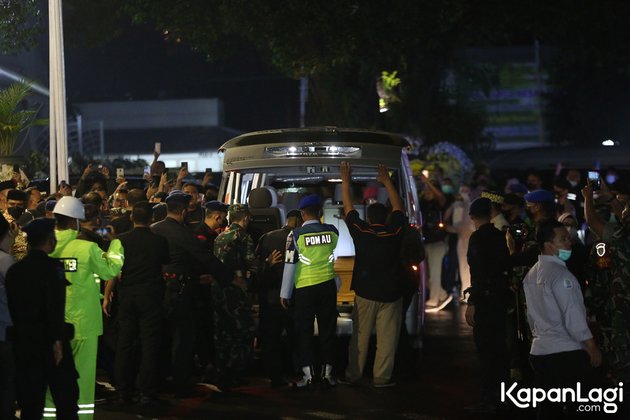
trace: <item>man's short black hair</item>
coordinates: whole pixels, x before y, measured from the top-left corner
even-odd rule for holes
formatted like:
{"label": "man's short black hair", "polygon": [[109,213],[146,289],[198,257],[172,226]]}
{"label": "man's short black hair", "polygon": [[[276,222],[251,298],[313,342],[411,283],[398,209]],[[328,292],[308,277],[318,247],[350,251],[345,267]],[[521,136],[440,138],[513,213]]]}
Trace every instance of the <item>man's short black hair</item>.
{"label": "man's short black hair", "polygon": [[554,179],[553,186],[565,190],[569,190],[571,189],[571,185],[569,181],[566,178],[562,177],[557,177]]}
{"label": "man's short black hair", "polygon": [[544,249],[544,244],[547,242],[552,242],[554,239],[556,234],[555,229],[558,228],[564,228],[564,226],[559,222],[555,220],[551,220],[542,223],[537,227],[536,236],[536,241],[541,251]]}
{"label": "man's short black hair", "polygon": [[95,206],[99,208],[102,206],[103,200],[101,196],[98,193],[94,192],[88,192],[81,197],[81,200],[84,205],[90,204]]}
{"label": "man's short black hair", "polygon": [[306,215],[308,215],[314,217],[320,217],[322,210],[322,206],[320,205],[315,205],[311,206],[307,206],[300,210]]}
{"label": "man's short black hair", "polygon": [[129,191],[128,194],[127,198],[128,204],[130,207],[134,207],[137,203],[144,201],[146,201],[146,195],[143,189],[135,188]]}
{"label": "man's short black hair", "polygon": [[88,222],[93,222],[99,215],[99,207],[93,204],[89,203],[90,204],[84,204],[85,214],[85,221]]}
{"label": "man's short black hair", "polygon": [[49,239],[52,235],[54,238],[55,234],[54,231],[53,232],[49,232],[44,234],[33,234],[27,235],[27,243],[31,248],[36,247],[38,247],[45,244]]}
{"label": "man's short black hair", "polygon": [[386,223],[388,211],[385,205],[381,203],[373,203],[367,207],[367,219],[370,224],[384,224]]}
{"label": "man's short black hair", "polygon": [[173,200],[165,204],[167,204],[167,211],[170,213],[179,213],[188,208],[188,204],[183,202],[179,200]]}
{"label": "man's short black hair", "polygon": [[133,222],[139,224],[143,225],[147,225],[151,224],[153,216],[153,204],[146,201],[140,201],[133,206],[132,212],[132,216]]}

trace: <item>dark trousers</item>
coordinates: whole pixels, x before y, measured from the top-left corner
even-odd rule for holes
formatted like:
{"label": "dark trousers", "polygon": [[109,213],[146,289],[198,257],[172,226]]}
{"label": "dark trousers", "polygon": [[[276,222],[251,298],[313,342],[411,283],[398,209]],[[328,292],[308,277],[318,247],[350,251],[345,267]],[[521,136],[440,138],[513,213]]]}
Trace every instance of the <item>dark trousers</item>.
{"label": "dark trousers", "polygon": [[171,343],[171,359],[173,379],[173,385],[176,392],[185,392],[192,384],[191,380],[192,376],[193,359],[193,355],[195,336],[195,325],[193,288],[186,286],[181,294],[175,290],[167,290],[166,293],[169,297],[168,310],[167,308],[168,315],[167,319],[169,327]]}
{"label": "dark trousers", "polygon": [[[593,377],[593,371],[590,365],[590,360],[588,354],[582,350],[563,352],[540,356],[530,355],[530,362],[534,371],[535,386],[547,390],[551,388],[570,388],[575,389],[577,382],[581,382],[582,390],[582,395],[586,395],[592,383]],[[577,415],[575,404],[567,403],[565,412],[563,403],[552,403],[544,401],[538,408],[538,419],[548,419],[571,418]]]}
{"label": "dark trousers", "polygon": [[58,367],[54,362],[51,343],[41,354],[33,355],[32,343],[16,343],[15,349],[16,353],[16,380],[17,400],[21,410],[21,419],[28,420],[40,420],[43,415],[47,388],[50,388],[51,394],[56,407],[56,418],[61,419],[78,419],[78,406],[79,390],[77,380],[78,376],[69,342],[63,341],[63,357]]}
{"label": "dark trousers", "polygon": [[481,299],[477,299],[475,306],[475,325],[473,329],[473,336],[481,366],[481,374],[483,394],[483,398],[491,402],[497,402],[499,395],[500,383],[509,381],[509,368],[507,348],[506,323],[507,310],[505,300],[485,296]]}
{"label": "dark trousers", "polygon": [[[158,390],[158,376],[160,349],[162,342],[162,330],[164,325],[162,304],[164,292],[162,288],[152,289],[147,287],[136,290],[127,290],[123,288],[120,293],[118,313],[119,329],[115,365],[115,375],[117,382],[117,387],[123,395],[129,396],[134,391],[135,373],[138,372],[138,381],[140,390],[143,395],[152,397],[156,395]],[[139,338],[140,344],[140,361],[139,368],[137,368],[137,352],[136,343]]]}
{"label": "dark trousers", "polygon": [[332,279],[323,283],[296,289],[294,294],[295,308],[295,322],[299,353],[299,359],[301,366],[314,366],[315,360],[313,345],[314,321],[317,317],[320,346],[320,358],[321,364],[333,364],[335,349],[336,323],[337,319],[336,296],[337,292],[335,283]]}
{"label": "dark trousers", "polygon": [[12,343],[10,342],[0,341],[0,419],[9,418],[13,418],[15,411],[14,379],[15,371],[15,365],[13,359]]}
{"label": "dark trousers", "polygon": [[200,284],[195,286],[196,291],[194,296],[195,304],[196,333],[194,350],[201,365],[205,367],[213,363],[214,359],[214,314],[211,290],[211,286],[206,284]]}
{"label": "dark trousers", "polygon": [[[293,360],[292,355],[287,354],[286,349],[283,345],[283,332],[286,331],[286,336],[289,341],[288,349],[294,347],[289,343],[293,336],[293,321],[290,313],[278,304],[271,304],[265,303],[261,304],[260,319],[260,328],[262,343],[264,365],[266,373],[271,380],[280,380],[287,365],[286,360]],[[293,363],[290,364],[291,371],[293,371]]]}

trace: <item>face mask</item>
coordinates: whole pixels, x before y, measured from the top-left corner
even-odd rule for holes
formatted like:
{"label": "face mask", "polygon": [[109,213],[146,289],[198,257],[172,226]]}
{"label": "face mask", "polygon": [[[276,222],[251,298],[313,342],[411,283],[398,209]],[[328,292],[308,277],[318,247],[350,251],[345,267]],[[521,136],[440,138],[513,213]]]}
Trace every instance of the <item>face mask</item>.
{"label": "face mask", "polygon": [[453,194],[454,191],[453,186],[449,185],[443,185],[441,188],[443,193],[446,194]]}
{"label": "face mask", "polygon": [[578,182],[573,180],[568,180],[570,184],[572,187],[576,187],[578,184]]}
{"label": "face mask", "polygon": [[566,262],[566,261],[570,259],[572,252],[572,250],[569,250],[559,249],[558,256],[559,259]]}
{"label": "face mask", "polygon": [[9,207],[7,210],[7,211],[16,222],[24,212],[24,208],[18,207]]}

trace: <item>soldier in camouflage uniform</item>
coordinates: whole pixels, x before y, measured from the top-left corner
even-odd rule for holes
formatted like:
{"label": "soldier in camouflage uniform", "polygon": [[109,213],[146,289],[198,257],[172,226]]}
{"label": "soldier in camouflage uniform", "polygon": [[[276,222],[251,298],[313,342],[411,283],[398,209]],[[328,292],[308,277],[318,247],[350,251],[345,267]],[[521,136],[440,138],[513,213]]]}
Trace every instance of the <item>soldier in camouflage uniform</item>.
{"label": "soldier in camouflage uniform", "polygon": [[605,199],[613,208],[616,214],[620,215],[620,223],[604,223],[595,212],[592,185],[588,184],[582,191],[585,201],[585,217],[590,229],[603,240],[603,244],[609,244],[609,250],[603,249],[602,245],[596,244],[596,254],[599,246],[599,254],[610,252],[611,264],[593,278],[593,282],[589,288],[590,298],[593,312],[597,318],[602,348],[612,376],[615,381],[630,381],[630,202],[626,202],[621,212],[622,206],[613,195]]}
{"label": "soldier in camouflage uniform", "polygon": [[218,259],[222,261],[233,274],[233,281],[228,284],[217,282],[212,283],[212,295],[215,314],[214,320],[215,324],[214,334],[216,367],[219,374],[219,386],[228,389],[233,386],[238,386],[239,380],[246,368],[253,347],[254,327],[251,310],[247,297],[247,280],[256,267],[255,247],[252,238],[246,231],[251,215],[246,205],[234,204],[229,207],[229,217],[231,224],[227,230],[222,233],[215,239],[214,252]]}
{"label": "soldier in camouflage uniform", "polygon": [[2,214],[11,226],[12,230],[15,234],[15,240],[11,249],[11,253],[18,262],[25,257],[27,253],[27,247],[26,234],[21,229],[19,223],[20,218],[25,211],[26,201],[26,193],[16,189],[11,189],[6,193],[7,201],[7,208],[1,212]]}

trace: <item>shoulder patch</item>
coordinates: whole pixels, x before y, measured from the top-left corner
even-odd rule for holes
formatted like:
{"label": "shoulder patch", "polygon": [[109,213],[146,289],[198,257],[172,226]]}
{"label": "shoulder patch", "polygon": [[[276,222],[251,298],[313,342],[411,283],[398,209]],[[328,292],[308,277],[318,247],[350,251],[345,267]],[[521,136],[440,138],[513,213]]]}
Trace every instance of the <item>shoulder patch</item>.
{"label": "shoulder patch", "polygon": [[573,284],[571,280],[572,279],[565,278],[563,281],[564,287],[567,289],[571,289],[573,288]]}

